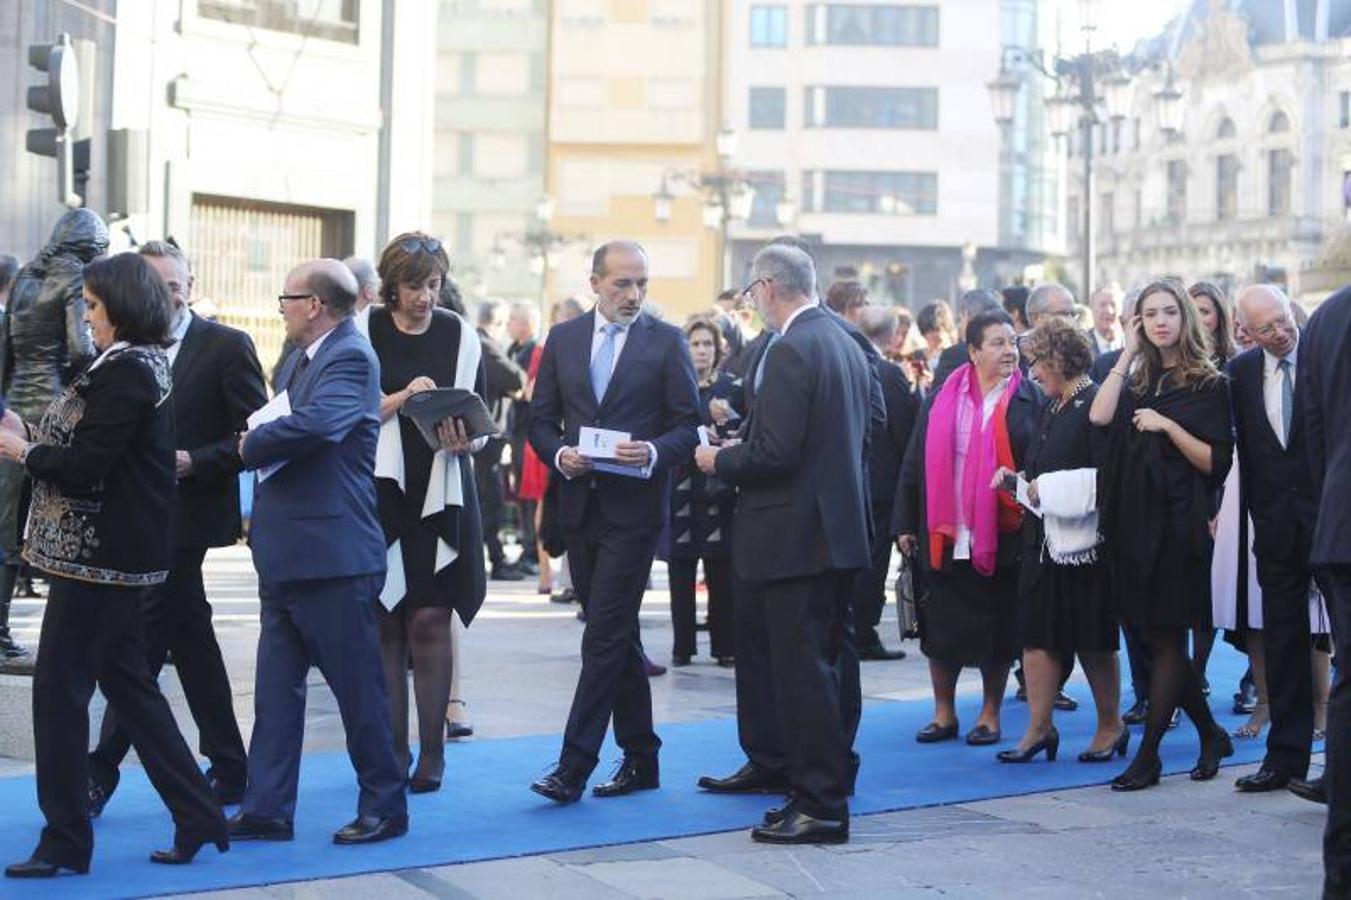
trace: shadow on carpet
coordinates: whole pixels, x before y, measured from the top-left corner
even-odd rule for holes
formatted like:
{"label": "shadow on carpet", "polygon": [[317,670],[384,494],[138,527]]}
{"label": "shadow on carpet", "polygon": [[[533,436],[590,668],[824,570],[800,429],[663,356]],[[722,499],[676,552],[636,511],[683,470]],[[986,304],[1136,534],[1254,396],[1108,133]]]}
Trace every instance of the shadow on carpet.
{"label": "shadow on carpet", "polygon": [[[346,755],[337,751],[305,755],[293,843],[240,843],[222,856],[207,846],[192,865],[177,867],[149,864],[148,851],[172,844],[172,822],[139,768],[127,767],[121,786],[96,826],[96,848],[90,875],[24,882],[0,878],[0,897],[49,898],[109,898],[192,892],[450,864],[749,828],[777,798],[709,795],[693,787],[699,774],[730,772],[742,762],[733,719],[663,725],[662,790],[607,800],[586,797],[578,804],[557,808],[528,791],[527,786],[557,756],[559,741],[555,735],[479,741],[448,746],[446,782],[440,793],[409,797],[411,828],[408,837],[367,847],[336,847],[330,833],[354,816],[355,782]],[[852,810],[856,815],[980,800],[1103,784],[1124,768],[1124,760],[1104,765],[1079,764],[1074,758],[1089,742],[1095,722],[1086,685],[1071,686],[1082,706],[1075,713],[1057,713],[1062,755],[1055,764],[1001,765],[994,760],[995,750],[1014,746],[1026,722],[1026,705],[1009,700],[1000,746],[974,749],[958,742],[921,746],[912,737],[931,717],[929,700],[868,703],[857,743],[863,762]],[[35,845],[41,824],[32,777],[0,780],[0,863],[25,859]],[[1228,712],[1245,660],[1225,645],[1217,645],[1210,669],[1217,717],[1231,731],[1243,719]],[[1185,773],[1195,763],[1197,734],[1185,720],[1163,743],[1165,774]],[[1264,741],[1237,741],[1232,765],[1260,761]],[[973,695],[958,704],[964,727],[974,724],[980,699]],[[1220,776],[1215,791],[1232,790],[1231,779]],[[608,773],[613,746],[596,775]],[[1104,788],[1102,803],[1114,802]],[[1131,751],[1141,731],[1134,728]]]}

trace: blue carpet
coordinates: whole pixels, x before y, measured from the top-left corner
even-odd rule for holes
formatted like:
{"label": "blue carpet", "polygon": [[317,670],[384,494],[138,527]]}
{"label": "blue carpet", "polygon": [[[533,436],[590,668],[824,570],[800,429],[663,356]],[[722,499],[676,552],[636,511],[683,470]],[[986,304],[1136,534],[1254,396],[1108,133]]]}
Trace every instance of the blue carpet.
{"label": "blue carpet", "polygon": [[[588,798],[570,807],[555,807],[526,790],[528,783],[556,757],[559,739],[554,735],[468,742],[447,747],[447,779],[441,793],[410,797],[411,832],[406,838],[368,847],[340,848],[331,844],[331,832],[353,817],[355,782],[345,753],[308,753],[303,764],[295,842],[279,844],[241,843],[222,856],[208,846],[190,866],[168,867],[149,864],[148,851],[172,843],[171,821],[139,768],[127,767],[119,791],[96,826],[96,850],[90,876],[23,883],[0,878],[0,897],[49,898],[103,898],[191,892],[430,866],[692,835],[752,826],[775,798],[714,796],[694,789],[698,774],[730,772],[742,762],[731,718],[663,726],[662,790],[611,800]],[[1094,721],[1086,685],[1077,685],[1078,712],[1057,714],[1062,756],[1055,764],[999,765],[994,759],[995,748],[971,748],[957,742],[921,747],[912,735],[930,719],[929,700],[869,703],[857,743],[864,762],[852,808],[856,815],[1103,784],[1125,766],[1079,764],[1074,758],[1090,739]],[[31,777],[0,779],[0,863],[24,859],[34,846],[41,824]],[[1229,713],[1230,696],[1244,668],[1244,659],[1219,642],[1208,672],[1215,687],[1213,707],[1230,730],[1243,720]],[[1185,772],[1195,763],[1196,733],[1185,721],[1163,744],[1165,773]],[[1005,709],[1003,747],[1013,746],[1026,723],[1026,705],[1009,701]],[[1265,744],[1261,740],[1239,742],[1231,764],[1259,761]],[[958,706],[967,727],[975,722],[980,698],[968,697]],[[1230,779],[1221,776],[1212,789],[1231,791]],[[1104,789],[1102,803],[1114,802]]]}

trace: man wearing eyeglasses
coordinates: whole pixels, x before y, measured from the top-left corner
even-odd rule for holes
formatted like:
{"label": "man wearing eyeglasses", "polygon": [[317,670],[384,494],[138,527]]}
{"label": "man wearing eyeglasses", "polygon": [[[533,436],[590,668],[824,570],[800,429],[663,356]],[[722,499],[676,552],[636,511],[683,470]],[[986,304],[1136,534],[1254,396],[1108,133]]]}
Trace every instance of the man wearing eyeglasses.
{"label": "man wearing eyeglasses", "polygon": [[246,432],[239,441],[244,468],[260,471],[249,538],[260,588],[260,631],[255,680],[255,723],[249,750],[247,787],[239,814],[229,821],[232,840],[291,840],[304,728],[306,677],[312,664],[320,669],[337,701],[360,788],[356,818],[333,835],[335,844],[365,844],[406,834],[405,774],[395,760],[387,693],[378,646],[375,606],[386,574],[386,543],[377,514],[374,467],[380,420],[379,366],[370,343],[358,333],[352,319],[358,289],[355,277],[337,260],[318,260],[300,265],[288,275],[278,301],[287,336],[298,348],[279,373],[290,411]]}
{"label": "man wearing eyeglasses", "polygon": [[1282,790],[1294,779],[1305,779],[1309,767],[1314,719],[1310,624],[1310,592],[1313,576],[1310,559],[1316,505],[1306,456],[1304,420],[1297,410],[1296,373],[1300,364],[1300,338],[1288,297],[1276,286],[1259,284],[1242,289],[1237,298],[1238,315],[1257,346],[1235,357],[1230,364],[1231,400],[1239,460],[1239,473],[1254,529],[1253,546],[1262,598],[1263,653],[1265,657],[1271,721],[1265,758],[1258,772],[1237,779],[1236,788],[1244,793]]}
{"label": "man wearing eyeglasses", "polygon": [[[648,285],[648,256],[639,244],[614,240],[594,253],[590,283],[597,300],[593,312],[554,326],[546,342],[533,393],[529,439],[537,454],[561,473],[559,521],[566,530],[567,557],[576,589],[586,600],[586,625],[582,643],[582,664],[557,767],[530,786],[537,793],[561,804],[579,799],[594,768],[610,719],[624,758],[612,778],[592,791],[596,796],[611,797],[659,787],[657,756],[661,743],[654,731],[650,695],[638,625],[638,614],[661,529],[667,520],[669,469],[687,460],[698,442],[699,398],[693,365],[683,332],[642,312]],[[629,433],[630,439],[616,442],[613,463],[628,467],[630,475],[598,471],[578,447],[582,426]]]}

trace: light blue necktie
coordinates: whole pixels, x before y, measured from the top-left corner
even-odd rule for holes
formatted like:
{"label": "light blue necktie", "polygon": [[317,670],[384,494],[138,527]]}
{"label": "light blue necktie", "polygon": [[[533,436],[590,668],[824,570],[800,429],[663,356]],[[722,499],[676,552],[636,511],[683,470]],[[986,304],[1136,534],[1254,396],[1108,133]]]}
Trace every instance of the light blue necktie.
{"label": "light blue necktie", "polygon": [[611,377],[614,364],[617,336],[623,327],[615,323],[608,323],[601,328],[604,337],[591,362],[590,371],[592,385],[597,403],[602,400]]}
{"label": "light blue necktie", "polygon": [[1291,372],[1291,364],[1288,358],[1279,360],[1278,367],[1282,379],[1281,388],[1281,415],[1283,427],[1282,444],[1286,447],[1289,442],[1294,408],[1293,397],[1294,390]]}
{"label": "light blue necktie", "polygon": [[760,359],[757,366],[754,378],[754,389],[758,393],[761,387],[763,380],[768,356],[774,345],[780,340],[781,336],[780,332],[771,332],[765,350]]}

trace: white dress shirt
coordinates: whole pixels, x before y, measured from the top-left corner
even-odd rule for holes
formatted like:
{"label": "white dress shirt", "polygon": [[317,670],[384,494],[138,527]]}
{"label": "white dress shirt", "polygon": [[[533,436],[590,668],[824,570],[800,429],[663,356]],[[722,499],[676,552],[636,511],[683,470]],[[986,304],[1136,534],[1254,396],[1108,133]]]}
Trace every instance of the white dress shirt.
{"label": "white dress shirt", "polygon": [[813,301],[793,311],[788,317],[780,330],[780,334],[786,335],[789,328],[794,321],[805,311],[819,306],[819,301]]}
{"label": "white dress shirt", "polygon": [[[1282,411],[1282,374],[1278,368],[1281,358],[1274,355],[1264,349],[1263,354],[1264,367],[1263,396],[1268,422],[1283,447],[1288,445],[1289,437],[1285,432]],[[1291,382],[1293,387],[1297,370],[1298,334],[1295,346],[1285,358],[1289,360]]]}
{"label": "white dress shirt", "polygon": [[[966,400],[962,398],[959,409],[955,450],[954,485],[956,496],[961,499],[970,432],[974,426]],[[957,506],[959,520],[957,532],[954,541],[953,556],[954,560],[970,560],[972,534],[964,518],[964,508],[959,498]],[[982,428],[988,425],[1011,379],[1004,379],[984,395],[982,405]],[[985,485],[977,485],[978,490],[985,489]],[[973,371],[970,377],[977,378]]]}
{"label": "white dress shirt", "polygon": [[308,358],[313,361],[320,347],[334,329],[330,328],[307,346],[304,351]]}
{"label": "white dress shirt", "polygon": [[182,343],[191,324],[193,313],[189,307],[184,306],[179,320],[172,330],[170,336],[173,342],[166,350],[166,354],[171,369],[174,364]]}
{"label": "white dress shirt", "polygon": [[1116,333],[1112,339],[1104,338],[1098,330],[1095,328],[1090,330],[1091,335],[1099,356],[1100,355],[1117,350],[1122,349],[1124,342],[1123,337],[1120,333]]}

